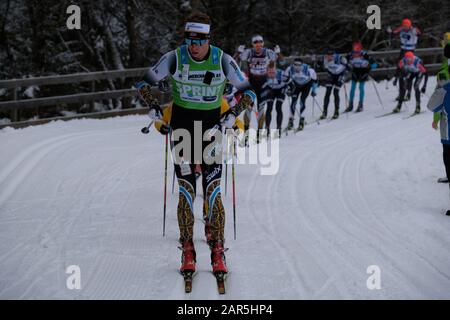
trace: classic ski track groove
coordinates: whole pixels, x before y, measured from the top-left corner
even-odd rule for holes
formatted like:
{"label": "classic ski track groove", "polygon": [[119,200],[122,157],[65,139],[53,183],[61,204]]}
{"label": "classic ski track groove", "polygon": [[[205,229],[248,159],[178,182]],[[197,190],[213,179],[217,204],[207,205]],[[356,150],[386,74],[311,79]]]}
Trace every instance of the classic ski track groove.
{"label": "classic ski track groove", "polygon": [[[236,166],[238,241],[232,239],[231,174],[229,169],[228,195],[223,197],[227,214],[226,233],[227,261],[230,271],[224,296],[219,295],[209,262],[209,249],[204,241],[200,198],[196,202],[195,242],[198,260],[192,293],[185,295],[182,276],[178,272],[180,251],[176,249],[178,233],[176,215],[177,192],[172,197],[169,186],[166,238],[161,237],[163,137],[152,134],[143,139],[138,130],[145,117],[128,117],[93,122],[80,132],[77,128],[78,121],[67,122],[68,134],[50,136],[33,144],[27,144],[0,169],[0,229],[7,230],[15,227],[35,225],[30,233],[18,232],[17,240],[5,237],[9,244],[1,247],[2,272],[0,297],[32,298],[107,299],[197,299],[286,298],[290,299],[369,298],[449,298],[450,277],[448,256],[450,239],[445,232],[449,218],[430,211],[431,206],[414,199],[411,204],[416,213],[402,213],[407,207],[403,201],[410,193],[397,194],[384,186],[384,178],[391,179],[394,171],[389,171],[378,180],[376,175],[383,171],[382,161],[376,171],[370,170],[380,155],[383,162],[389,159],[383,152],[388,153],[398,144],[409,146],[422,145],[431,141],[420,131],[411,130],[414,126],[430,127],[427,117],[414,117],[408,121],[396,116],[379,119],[373,117],[382,112],[378,105],[368,104],[364,112],[347,116],[343,113],[337,121],[322,121],[318,126],[308,120],[304,131],[280,139],[281,160],[278,174],[269,178],[260,176],[258,167]],[[105,154],[113,157],[123,153],[114,140],[120,137],[122,144],[130,139],[124,153],[131,152],[130,161],[110,161],[89,176],[75,176],[65,181],[58,177],[46,192],[33,192],[30,199],[15,194],[27,184],[39,182],[31,173],[46,169],[45,162],[58,164],[60,154],[71,157],[83,152],[85,143],[107,146]],[[65,287],[64,267],[82,257],[83,291],[70,293]],[[366,287],[366,267],[379,263],[382,273],[382,290],[369,291]],[[438,230],[421,229],[421,238],[414,238],[414,229],[421,221],[403,221],[403,217],[414,217],[423,209],[424,221],[437,220],[441,225],[429,223]],[[268,269],[273,266],[276,277],[264,279],[265,271],[261,272],[255,259],[260,256],[267,257],[261,264]],[[312,101],[308,100],[306,119],[314,119],[311,115]],[[444,191],[432,181],[424,181],[424,188],[432,187]],[[22,214],[39,207],[39,216]],[[53,279],[58,271],[58,283],[46,283],[42,279]],[[412,169],[421,166],[420,159],[412,159]],[[282,281],[275,291],[263,291],[268,287],[275,285]],[[20,138],[19,132],[7,132],[8,137]],[[95,160],[95,152],[84,161]],[[109,123],[114,124],[105,130],[102,126]],[[143,193],[145,197],[136,198],[136,193]],[[408,176],[398,177],[402,183]],[[101,217],[88,216],[94,212]]]}

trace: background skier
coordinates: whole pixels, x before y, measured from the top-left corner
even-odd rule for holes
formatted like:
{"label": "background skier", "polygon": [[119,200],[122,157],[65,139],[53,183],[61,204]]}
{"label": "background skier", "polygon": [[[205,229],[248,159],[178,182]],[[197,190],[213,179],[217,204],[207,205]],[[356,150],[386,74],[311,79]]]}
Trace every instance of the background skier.
{"label": "background skier", "polygon": [[352,80],[350,93],[349,98],[349,104],[345,112],[352,112],[354,105],[354,99],[357,85],[359,82],[359,102],[357,107],[356,112],[359,112],[363,110],[364,101],[365,95],[365,84],[369,76],[370,70],[375,69],[377,66],[373,59],[371,59],[367,52],[363,50],[362,44],[358,41],[355,41],[352,46],[352,51],[347,55],[348,65],[351,71],[352,76]]}
{"label": "background skier", "polygon": [[[427,71],[419,57],[415,56],[413,52],[406,52],[404,57],[399,61],[398,65],[398,69],[396,79],[399,79],[400,96],[397,107],[392,112],[397,113],[401,111],[402,104],[405,99],[406,91],[414,86],[416,102],[416,106],[415,113],[420,113],[420,109],[421,93],[426,93],[426,87],[428,79]],[[420,86],[422,79],[425,79],[422,89],[420,89]]]}
{"label": "background skier", "polygon": [[276,122],[277,124],[276,137],[280,137],[281,131],[282,119],[283,121],[282,105],[285,97],[284,90],[287,84],[286,79],[284,75],[282,70],[276,68],[274,62],[271,62],[268,67],[267,74],[267,80],[262,89],[263,90],[261,94],[262,102],[266,104],[265,121],[267,132],[267,137],[270,137],[270,127],[273,107],[275,106],[277,114]]}
{"label": "background skier", "polygon": [[314,69],[303,61],[301,58],[296,58],[293,64],[288,67],[285,71],[285,76],[288,80],[290,88],[291,103],[290,106],[290,116],[287,129],[288,130],[292,129],[294,125],[294,119],[297,103],[300,97],[300,103],[299,122],[298,129],[302,130],[304,126],[304,118],[302,115],[306,107],[306,100],[312,88],[311,96],[315,97],[318,83],[317,75]]}
{"label": "background skier", "polygon": [[346,78],[347,72],[347,61],[345,57],[331,49],[328,49],[324,57],[323,62],[323,66],[328,74],[328,78],[325,82],[326,91],[324,99],[323,113],[320,119],[326,119],[329,102],[332,91],[334,95],[335,109],[333,119],[337,119],[339,116],[340,98],[339,93],[340,89],[344,83]]}
{"label": "background skier", "polygon": [[[399,34],[400,42],[400,52],[398,60],[404,58],[405,53],[409,51],[414,52],[416,48],[418,41],[418,37],[422,34],[421,30],[417,27],[413,26],[412,21],[406,17],[402,22],[400,26],[393,30],[391,30],[389,26],[388,33]],[[408,89],[405,99],[409,101],[411,94],[411,89]],[[400,91],[398,96],[397,101],[400,97]]]}
{"label": "background skier", "polygon": [[[281,49],[277,45],[274,50],[264,47],[264,38],[260,35],[256,35],[252,37],[252,48],[245,49],[244,45],[239,46],[237,56],[239,60],[245,63],[245,68],[247,72],[250,83],[257,96],[257,109],[256,107],[257,114],[258,130],[257,135],[259,138],[259,130],[263,128],[264,118],[263,106],[261,102],[261,98],[262,86],[267,82],[267,69],[270,62],[276,62]],[[250,125],[251,111],[245,111],[244,118],[245,130],[247,131]]]}

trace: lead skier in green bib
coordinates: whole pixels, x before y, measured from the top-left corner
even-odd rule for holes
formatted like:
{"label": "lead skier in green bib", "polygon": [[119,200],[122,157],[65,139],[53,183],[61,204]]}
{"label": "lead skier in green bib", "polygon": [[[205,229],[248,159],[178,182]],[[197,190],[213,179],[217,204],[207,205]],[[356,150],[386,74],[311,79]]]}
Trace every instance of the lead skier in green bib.
{"label": "lead skier in green bib", "polygon": [[[163,56],[156,65],[150,68],[146,74],[143,81],[138,84],[138,89],[150,106],[150,117],[160,119],[161,111],[159,107],[151,102],[152,98],[149,85],[154,85],[165,78],[169,78],[172,85],[173,103],[170,127],[166,123],[162,128],[161,133],[175,132],[179,129],[187,130],[190,134],[192,142],[195,135],[195,123],[201,123],[202,136],[208,130],[222,127],[231,128],[236,118],[244,110],[252,107],[256,97],[246,77],[241,71],[234,59],[219,48],[210,44],[210,30],[211,20],[206,14],[196,12],[190,15],[186,20],[184,44]],[[193,239],[194,214],[193,210],[196,191],[195,163],[200,163],[202,171],[202,182],[205,208],[208,217],[205,226],[212,239],[209,243],[211,251],[211,261],[213,272],[216,276],[225,276],[228,271],[225,260],[224,234],[225,218],[225,212],[221,198],[220,185],[222,170],[222,160],[209,164],[202,159],[195,158],[195,154],[194,145],[198,144],[202,145],[201,154],[211,142],[193,141],[190,154],[194,157],[189,157],[186,153],[182,155],[182,162],[174,164],[179,186],[179,199],[177,211],[182,255],[182,264],[180,270],[186,279],[192,277],[196,267],[196,254]],[[238,105],[221,116],[221,103],[225,85],[227,80],[242,94]],[[174,150],[180,141],[174,141]]]}

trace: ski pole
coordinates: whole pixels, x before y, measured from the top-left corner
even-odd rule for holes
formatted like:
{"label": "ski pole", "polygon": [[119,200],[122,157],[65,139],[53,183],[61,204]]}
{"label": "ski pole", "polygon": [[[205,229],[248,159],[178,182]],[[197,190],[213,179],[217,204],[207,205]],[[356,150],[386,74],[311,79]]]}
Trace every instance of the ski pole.
{"label": "ski pole", "polygon": [[[148,126],[147,127],[143,127],[141,130],[141,131],[143,134],[147,134],[149,133],[149,129],[153,124],[156,121],[160,121],[158,120],[152,120]],[[172,186],[172,195],[174,192],[175,175],[175,169],[173,173]]]}
{"label": "ski pole", "polygon": [[164,198],[163,217],[163,237],[165,236],[165,232],[166,212],[166,208],[167,188],[167,178],[168,150],[168,135],[166,135],[165,138],[165,162],[164,181]]}
{"label": "ski pole", "polygon": [[323,111],[320,107],[318,102],[317,101],[315,97],[313,97],[313,101],[316,105],[317,103],[317,106],[320,112],[323,113]]}
{"label": "ski pole", "polygon": [[[174,147],[174,141],[173,143],[171,136],[172,138],[172,130],[170,130],[170,140],[171,156],[172,164],[175,164],[175,160],[174,160],[172,152]],[[174,166],[172,181],[172,194],[174,194],[174,187],[176,175],[175,168]]]}
{"label": "ski pole", "polygon": [[[347,108],[348,104],[348,96],[345,81],[343,84],[344,90],[345,104],[345,108]],[[349,115],[348,111],[346,114],[346,118],[348,119]]]}
{"label": "ski pole", "polygon": [[368,77],[371,79],[376,93],[381,106],[382,106],[382,107],[384,111],[384,104],[383,104],[376,85],[375,82],[375,80],[370,76]]}
{"label": "ski pole", "polygon": [[149,124],[148,126],[144,127],[141,129],[141,133],[146,134],[150,133],[149,132],[150,127],[153,125],[154,121],[153,119]]}
{"label": "ski pole", "polygon": [[[227,136],[226,142],[227,148],[227,149],[225,161],[225,197],[227,194],[227,189],[228,171],[228,161],[229,153],[230,149],[228,139],[228,134]],[[225,131],[226,133],[226,130]]]}
{"label": "ski pole", "polygon": [[[313,97],[313,106],[316,105],[317,105],[317,107],[322,114],[323,112],[323,111],[320,107],[318,102],[317,101],[315,97]],[[320,120],[321,119],[317,120],[317,124],[320,125]]]}
{"label": "ski pole", "polygon": [[227,167],[228,169],[227,161],[225,161],[225,197],[227,194],[227,182],[228,178]]}
{"label": "ski pole", "polygon": [[234,238],[236,241],[236,196],[235,177],[235,148],[236,150],[235,140],[233,136],[232,155],[232,185],[233,205],[233,216],[234,234]]}
{"label": "ski pole", "polygon": [[175,169],[173,172],[172,187],[172,194],[174,194],[174,187],[176,173],[175,175]]}
{"label": "ski pole", "polygon": [[[171,151],[173,148],[173,142],[171,137],[172,135],[172,129],[173,128],[169,127],[169,133],[165,135],[165,159],[164,180],[164,197],[163,218],[163,238],[165,235],[166,213],[167,193],[167,178],[168,158],[168,140],[170,139],[171,147]],[[175,179],[175,168],[174,171],[173,179]],[[174,186],[174,181],[173,184]],[[172,189],[173,191],[173,186]],[[170,138],[169,137],[170,134]]]}

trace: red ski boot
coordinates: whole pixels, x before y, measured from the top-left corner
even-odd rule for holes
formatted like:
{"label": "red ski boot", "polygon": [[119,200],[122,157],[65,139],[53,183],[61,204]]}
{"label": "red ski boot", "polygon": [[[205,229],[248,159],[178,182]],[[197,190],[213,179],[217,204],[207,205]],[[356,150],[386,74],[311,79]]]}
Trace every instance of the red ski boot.
{"label": "red ski boot", "polygon": [[224,253],[226,250],[223,245],[223,241],[213,241],[211,244],[211,262],[213,269],[213,273],[215,274],[219,272],[227,273],[228,271],[226,264],[225,254]]}
{"label": "red ski boot", "polygon": [[181,258],[182,263],[180,268],[180,272],[183,273],[187,271],[190,271],[195,272],[196,254],[194,246],[192,240],[182,241],[182,246],[179,248],[183,251],[182,256],[182,260]]}
{"label": "red ski boot", "polygon": [[195,272],[196,254],[194,246],[192,240],[182,241],[182,246],[179,248],[183,251],[182,256],[182,265],[181,263],[180,271],[184,278],[185,284],[185,292],[187,293],[191,292],[192,288],[192,279]]}
{"label": "red ski boot", "polygon": [[211,262],[213,270],[213,274],[215,275],[217,282],[218,290],[220,294],[225,294],[225,281],[228,270],[226,265],[226,261],[224,253],[226,250],[223,245],[223,241],[214,241],[211,245]]}

